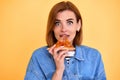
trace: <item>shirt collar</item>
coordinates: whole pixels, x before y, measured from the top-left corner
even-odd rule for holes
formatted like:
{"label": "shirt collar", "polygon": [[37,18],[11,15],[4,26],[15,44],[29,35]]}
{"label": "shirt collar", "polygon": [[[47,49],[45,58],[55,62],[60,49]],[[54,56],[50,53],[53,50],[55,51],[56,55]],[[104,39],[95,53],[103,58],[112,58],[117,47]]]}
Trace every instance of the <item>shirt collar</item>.
{"label": "shirt collar", "polygon": [[84,61],[83,51],[82,50],[80,46],[76,46],[75,49],[76,47],[76,52],[75,57],[77,60]]}

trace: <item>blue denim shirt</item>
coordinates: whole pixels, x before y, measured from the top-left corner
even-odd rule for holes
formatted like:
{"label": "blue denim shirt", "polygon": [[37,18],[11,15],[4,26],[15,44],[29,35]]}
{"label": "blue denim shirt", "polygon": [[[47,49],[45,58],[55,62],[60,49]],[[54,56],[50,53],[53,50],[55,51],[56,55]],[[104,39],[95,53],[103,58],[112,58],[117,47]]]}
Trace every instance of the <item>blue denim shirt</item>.
{"label": "blue denim shirt", "polygon": [[[85,46],[81,45],[83,46],[76,46],[76,49],[74,57],[71,58],[69,64],[67,62],[65,58],[65,69],[64,71],[62,80],[106,80],[106,77],[104,67],[100,53],[95,49]],[[34,52],[32,56],[28,65],[28,66],[24,80],[51,80],[54,73],[56,69],[54,60],[51,54],[48,52],[47,47],[47,46],[40,48],[34,51]]]}

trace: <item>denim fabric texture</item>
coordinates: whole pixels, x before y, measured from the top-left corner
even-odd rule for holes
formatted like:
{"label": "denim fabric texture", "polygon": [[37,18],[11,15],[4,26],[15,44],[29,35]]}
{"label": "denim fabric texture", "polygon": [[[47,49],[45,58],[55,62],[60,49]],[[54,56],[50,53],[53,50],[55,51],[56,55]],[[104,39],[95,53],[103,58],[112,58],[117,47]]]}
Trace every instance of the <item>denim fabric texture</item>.
{"label": "denim fabric texture", "polygon": [[[69,65],[66,60],[65,58],[65,69],[64,71],[62,80],[106,80],[106,76],[104,68],[104,66],[100,52],[97,50],[96,49],[81,45],[82,46],[76,46],[75,54],[74,56],[70,58],[69,63]],[[47,48],[49,47],[45,46],[43,47],[38,49],[34,51],[30,60],[27,68],[26,73],[24,80],[51,80],[54,73],[56,69],[53,57],[52,56],[48,51]]]}

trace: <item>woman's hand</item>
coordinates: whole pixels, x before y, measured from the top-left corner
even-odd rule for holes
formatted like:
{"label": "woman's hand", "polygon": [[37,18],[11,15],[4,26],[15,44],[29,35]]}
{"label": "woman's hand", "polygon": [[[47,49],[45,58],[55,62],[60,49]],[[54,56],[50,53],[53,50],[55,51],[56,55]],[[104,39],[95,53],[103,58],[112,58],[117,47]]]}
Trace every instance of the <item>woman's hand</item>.
{"label": "woman's hand", "polygon": [[48,49],[50,50],[48,50],[51,55],[53,56],[56,66],[56,70],[53,76],[52,80],[59,80],[60,79],[61,80],[62,78],[63,73],[65,68],[64,61],[64,60],[67,55],[66,52],[67,54],[68,50],[64,49],[64,46],[61,46],[57,48],[55,48],[55,45],[50,48]]}
{"label": "woman's hand", "polygon": [[50,49],[49,47],[49,53],[53,56],[56,66],[56,70],[63,70],[63,72],[65,68],[64,64],[64,60],[67,55],[66,53],[69,51],[66,49],[64,49],[64,46],[61,46],[57,48],[56,49],[54,44]]}

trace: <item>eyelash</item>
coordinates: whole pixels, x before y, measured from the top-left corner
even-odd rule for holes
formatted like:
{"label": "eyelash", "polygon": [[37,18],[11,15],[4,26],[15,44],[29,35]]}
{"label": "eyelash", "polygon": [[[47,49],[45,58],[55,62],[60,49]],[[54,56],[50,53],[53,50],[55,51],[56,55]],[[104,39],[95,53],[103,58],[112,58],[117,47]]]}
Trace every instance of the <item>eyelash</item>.
{"label": "eyelash", "polygon": [[59,23],[60,25],[60,22],[55,22],[55,24],[57,27]]}
{"label": "eyelash", "polygon": [[73,21],[68,21],[67,23],[69,24],[73,24]]}
{"label": "eyelash", "polygon": [[[73,24],[73,21],[67,21],[68,26],[69,25]],[[56,21],[55,24],[55,26],[59,26],[60,24],[60,22]]]}

